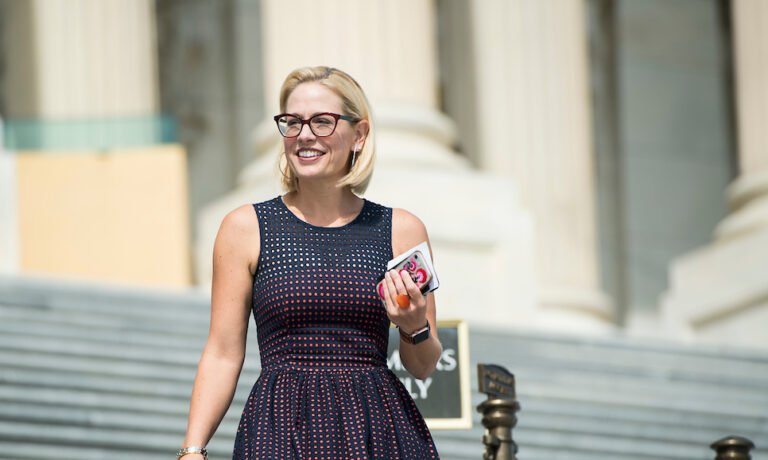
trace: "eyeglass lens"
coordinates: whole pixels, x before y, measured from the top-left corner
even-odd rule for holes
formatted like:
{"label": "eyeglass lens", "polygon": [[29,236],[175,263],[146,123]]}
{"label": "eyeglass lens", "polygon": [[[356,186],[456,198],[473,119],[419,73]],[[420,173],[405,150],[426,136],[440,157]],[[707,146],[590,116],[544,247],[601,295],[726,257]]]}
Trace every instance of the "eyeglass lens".
{"label": "eyeglass lens", "polygon": [[[317,136],[323,137],[331,135],[335,129],[337,121],[333,116],[326,114],[319,114],[310,118],[308,123],[312,132]],[[278,127],[282,135],[286,137],[295,137],[299,135],[304,124],[301,118],[291,115],[285,115],[277,119]]]}

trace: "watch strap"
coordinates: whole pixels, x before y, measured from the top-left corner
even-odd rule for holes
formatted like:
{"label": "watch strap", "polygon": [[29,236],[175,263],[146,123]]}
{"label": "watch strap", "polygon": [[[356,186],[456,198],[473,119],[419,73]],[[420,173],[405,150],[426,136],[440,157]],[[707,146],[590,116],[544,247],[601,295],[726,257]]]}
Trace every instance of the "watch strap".
{"label": "watch strap", "polygon": [[414,345],[418,344],[428,339],[430,335],[430,326],[428,321],[425,326],[409,334],[404,332],[401,328],[399,331],[401,340],[407,343]]}

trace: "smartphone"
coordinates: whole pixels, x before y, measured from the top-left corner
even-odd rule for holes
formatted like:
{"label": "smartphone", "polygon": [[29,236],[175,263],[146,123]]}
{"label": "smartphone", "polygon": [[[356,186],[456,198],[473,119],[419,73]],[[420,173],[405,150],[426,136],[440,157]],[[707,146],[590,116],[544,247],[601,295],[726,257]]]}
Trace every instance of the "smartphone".
{"label": "smartphone", "polygon": [[[416,285],[424,293],[428,290],[432,275],[426,262],[423,254],[419,251],[415,251],[391,269],[399,272],[403,270],[407,271]],[[384,275],[379,277],[376,288],[380,298],[384,299],[385,297],[383,281]]]}

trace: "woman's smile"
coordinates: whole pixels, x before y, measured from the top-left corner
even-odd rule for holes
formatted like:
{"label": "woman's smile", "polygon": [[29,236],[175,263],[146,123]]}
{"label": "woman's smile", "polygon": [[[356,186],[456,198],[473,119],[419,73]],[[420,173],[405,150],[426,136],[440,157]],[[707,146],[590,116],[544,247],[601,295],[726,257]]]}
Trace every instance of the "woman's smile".
{"label": "woman's smile", "polygon": [[315,160],[326,153],[315,149],[302,149],[297,152],[297,156],[302,160],[308,161]]}

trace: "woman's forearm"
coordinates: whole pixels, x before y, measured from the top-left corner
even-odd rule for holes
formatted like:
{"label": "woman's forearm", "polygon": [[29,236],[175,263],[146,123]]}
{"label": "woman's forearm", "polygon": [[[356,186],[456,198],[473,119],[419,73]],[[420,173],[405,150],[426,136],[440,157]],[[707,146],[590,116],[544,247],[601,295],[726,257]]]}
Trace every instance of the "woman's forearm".
{"label": "woman's forearm", "polygon": [[187,431],[184,442],[184,446],[206,446],[223,418],[233,399],[237,383],[242,367],[244,356],[244,350],[241,356],[231,357],[223,357],[206,347],[200,361],[195,379],[192,393]]}
{"label": "woman's forearm", "polygon": [[399,346],[401,360],[406,369],[416,378],[422,380],[426,379],[434,370],[442,352],[442,346],[440,342],[433,333],[426,341],[413,345],[401,340]]}

